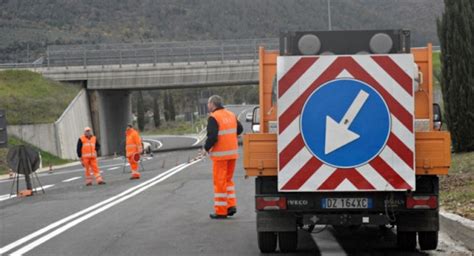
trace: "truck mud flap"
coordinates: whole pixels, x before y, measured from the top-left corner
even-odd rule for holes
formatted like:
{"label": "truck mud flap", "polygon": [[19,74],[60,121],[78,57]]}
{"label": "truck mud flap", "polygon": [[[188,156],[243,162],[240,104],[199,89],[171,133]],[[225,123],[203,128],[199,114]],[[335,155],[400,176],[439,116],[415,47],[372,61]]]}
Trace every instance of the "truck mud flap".
{"label": "truck mud flap", "polygon": [[418,212],[412,211],[398,215],[396,223],[398,231],[407,231],[405,232],[414,231],[439,231],[439,213],[436,209],[432,211],[422,211]]}
{"label": "truck mud flap", "polygon": [[283,232],[296,231],[297,229],[296,216],[291,213],[275,211],[257,211],[257,232]]}

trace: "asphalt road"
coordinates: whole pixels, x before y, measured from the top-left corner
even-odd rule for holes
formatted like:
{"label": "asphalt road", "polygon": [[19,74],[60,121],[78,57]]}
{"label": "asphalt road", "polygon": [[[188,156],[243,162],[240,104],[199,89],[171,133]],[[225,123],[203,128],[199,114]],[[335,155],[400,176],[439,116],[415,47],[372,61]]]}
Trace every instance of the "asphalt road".
{"label": "asphalt road", "polygon": [[[83,170],[79,164],[55,170],[52,174],[40,173],[39,178],[46,191],[27,198],[8,197],[13,180],[0,180],[0,255],[188,255],[260,255],[257,244],[254,204],[254,178],[245,179],[241,160],[237,165],[235,177],[238,202],[238,212],[234,217],[224,220],[211,220],[208,216],[213,208],[212,162],[208,159],[197,159],[198,149],[154,153],[153,157],[143,157],[142,180],[129,180],[129,168],[123,158],[100,160],[100,167],[107,185],[84,187]],[[335,230],[330,227],[317,227],[312,234],[300,231],[298,252],[290,255],[471,255],[465,249],[457,245],[442,233],[438,250],[431,252],[404,252],[396,249],[396,237],[392,230],[381,231],[377,229],[363,228],[356,230]],[[158,137],[163,145],[169,147],[183,143],[196,143],[194,138]],[[249,123],[245,122],[245,113],[253,108],[248,106],[228,107],[238,114],[246,133],[250,128]],[[24,187],[24,180],[19,182]]]}
{"label": "asphalt road", "polygon": [[[259,255],[255,225],[255,217],[253,196],[254,182],[252,178],[245,179],[241,161],[238,161],[235,177],[238,201],[238,213],[232,218],[224,220],[212,220],[207,216],[212,210],[212,185],[211,162],[208,158],[185,164],[198,154],[196,150],[160,153],[145,161],[141,180],[129,180],[128,167],[125,174],[122,170],[123,160],[119,159],[104,160],[100,163],[107,185],[86,187],[80,169],[76,166],[61,169],[52,174],[40,174],[42,185],[55,185],[45,190],[45,194],[40,193],[28,198],[11,198],[0,202],[0,253],[18,255],[202,255]],[[317,227],[313,233],[300,232],[298,253],[291,255],[350,255],[465,255],[462,249],[456,247],[442,236],[440,244],[440,250],[428,253],[416,252],[410,253],[398,251],[395,245],[395,236],[392,231],[381,231],[368,229],[337,231],[331,228]],[[0,182],[0,191],[4,192],[10,190],[11,180]]]}
{"label": "asphalt road", "polygon": [[[152,150],[157,152],[164,151],[168,151],[182,148],[197,147],[201,146],[203,143],[204,137],[200,137],[196,135],[146,135],[148,136],[143,136],[143,140],[149,142],[152,146]],[[236,114],[244,129],[244,133],[251,132],[251,123],[246,121],[245,117],[247,113],[252,111],[255,106],[253,105],[230,105],[226,107],[228,109]]]}

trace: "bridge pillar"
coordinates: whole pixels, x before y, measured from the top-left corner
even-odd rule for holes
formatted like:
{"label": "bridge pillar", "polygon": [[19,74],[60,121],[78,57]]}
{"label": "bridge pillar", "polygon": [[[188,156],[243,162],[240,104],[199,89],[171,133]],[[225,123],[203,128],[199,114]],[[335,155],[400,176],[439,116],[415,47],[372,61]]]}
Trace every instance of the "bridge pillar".
{"label": "bridge pillar", "polygon": [[127,123],[131,122],[131,99],[130,92],[126,90],[102,91],[104,90],[89,90],[89,98],[92,120],[94,131],[102,147],[101,150],[102,155],[112,155],[115,151],[119,154],[123,153],[124,142],[125,138],[125,131]]}

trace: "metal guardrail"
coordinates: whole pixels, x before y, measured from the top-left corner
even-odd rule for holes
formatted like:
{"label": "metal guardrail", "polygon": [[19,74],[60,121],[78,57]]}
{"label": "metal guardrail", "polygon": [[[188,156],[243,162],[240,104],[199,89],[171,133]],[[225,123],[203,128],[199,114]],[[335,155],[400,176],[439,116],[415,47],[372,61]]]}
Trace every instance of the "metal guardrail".
{"label": "metal guardrail", "polygon": [[[166,64],[173,65],[176,63],[185,63],[190,64],[194,62],[202,62],[205,64],[212,61],[219,61],[222,63],[230,61],[252,60],[256,62],[258,59],[258,47],[263,46],[271,50],[275,50],[279,49],[279,42],[278,38],[266,38],[262,39],[244,39],[212,41],[157,42],[153,43],[106,44],[61,45],[49,45],[42,63],[14,63],[0,64],[0,69],[32,68],[51,67],[76,67],[101,66],[116,65],[120,66],[133,64],[137,66],[141,64]],[[439,50],[439,46],[433,46],[434,51]]]}
{"label": "metal guardrail", "polygon": [[134,64],[138,66],[141,64],[166,64],[173,65],[176,63],[185,63],[190,64],[194,62],[202,62],[205,64],[212,61],[219,61],[222,63],[229,61],[251,60],[258,61],[258,50],[259,46],[264,46],[269,49],[278,49],[278,39],[273,38],[269,39],[234,40],[214,41],[175,42],[157,43],[129,44],[105,44],[91,45],[49,46],[42,64],[33,63],[22,63],[0,64],[0,69],[54,67],[67,67],[81,66],[85,68],[88,66],[97,66],[118,65],[118,66]]}
{"label": "metal guardrail", "polygon": [[206,46],[234,45],[257,44],[261,44],[278,43],[278,38],[258,38],[254,39],[243,39],[221,40],[186,41],[155,42],[133,43],[120,43],[98,44],[88,44],[66,45],[52,45],[48,46],[47,51],[58,51],[81,50],[93,50],[116,49],[135,49],[158,48],[169,48],[180,47],[197,46],[201,47]]}
{"label": "metal guardrail", "polygon": [[0,69],[16,69],[37,68],[44,67],[44,65],[43,64],[27,63],[0,63]]}

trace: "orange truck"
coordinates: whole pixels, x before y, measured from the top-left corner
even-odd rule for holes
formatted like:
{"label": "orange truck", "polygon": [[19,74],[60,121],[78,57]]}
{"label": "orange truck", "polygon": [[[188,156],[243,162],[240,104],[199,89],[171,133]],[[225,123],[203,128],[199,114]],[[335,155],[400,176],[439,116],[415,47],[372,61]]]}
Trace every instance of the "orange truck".
{"label": "orange truck", "polygon": [[303,229],[311,232],[317,224],[356,228],[367,225],[396,229],[398,247],[413,251],[419,243],[420,250],[435,250],[438,243],[439,219],[439,175],[447,175],[450,164],[450,133],[441,130],[441,115],[439,106],[433,103],[432,68],[432,47],[410,48],[410,32],[405,30],[372,30],[368,31],[302,31],[282,33],[280,37],[280,51],[259,50],[259,106],[254,109],[252,124],[253,132],[243,136],[245,175],[255,177],[255,200],[259,249],[265,253],[274,252],[278,247],[281,252],[297,251],[298,230]]}

